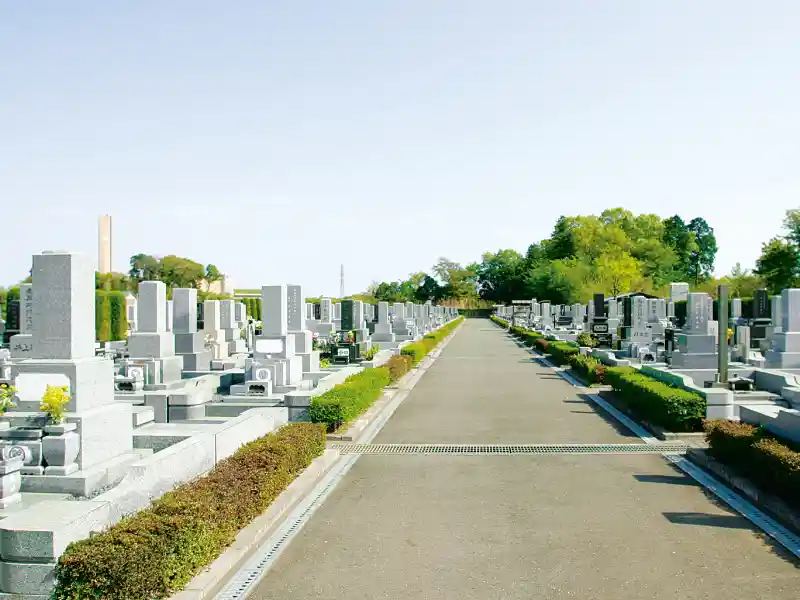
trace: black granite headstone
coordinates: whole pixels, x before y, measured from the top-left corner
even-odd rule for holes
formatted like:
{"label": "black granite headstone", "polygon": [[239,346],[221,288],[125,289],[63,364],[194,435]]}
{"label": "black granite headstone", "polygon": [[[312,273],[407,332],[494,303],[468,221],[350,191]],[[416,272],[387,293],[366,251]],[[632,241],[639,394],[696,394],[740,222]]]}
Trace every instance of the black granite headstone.
{"label": "black granite headstone", "polygon": [[5,329],[8,331],[20,332],[20,300],[10,300],[7,305],[7,312]]}
{"label": "black granite headstone", "polygon": [[766,289],[758,289],[754,291],[753,300],[753,318],[758,319],[769,319],[771,316],[771,305],[768,293]]}
{"label": "black granite headstone", "polygon": [[623,299],[623,318],[622,327],[632,327],[632,307],[633,309],[632,297],[628,296]]}
{"label": "black granite headstone", "polygon": [[596,293],[593,298],[594,306],[594,313],[595,317],[605,317],[605,302],[603,293]]}
{"label": "black granite headstone", "polygon": [[350,331],[354,329],[354,300],[341,300],[341,322],[340,331]]}

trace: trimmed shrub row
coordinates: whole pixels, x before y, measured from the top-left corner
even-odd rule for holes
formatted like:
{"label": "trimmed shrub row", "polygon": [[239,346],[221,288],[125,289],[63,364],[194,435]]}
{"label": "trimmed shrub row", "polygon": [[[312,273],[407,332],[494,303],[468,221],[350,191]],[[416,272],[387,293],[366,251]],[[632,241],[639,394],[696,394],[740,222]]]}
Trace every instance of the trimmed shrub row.
{"label": "trimmed shrub row", "polygon": [[408,344],[401,349],[401,355],[410,357],[414,366],[429,353],[463,321],[464,317],[461,316],[433,332],[425,335],[421,340]]}
{"label": "trimmed shrub row", "polygon": [[763,429],[748,424],[722,420],[704,422],[704,428],[709,446],[709,454],[737,471],[749,479],[762,490],[780,497],[795,509],[800,509],[800,450],[797,445],[782,440]]}
{"label": "trimmed shrub row", "polygon": [[309,409],[309,417],[313,423],[326,423],[328,432],[333,432],[347,422],[351,421],[359,416],[369,408],[382,394],[384,389],[391,381],[390,371],[387,366],[370,368],[349,377],[342,383],[337,385],[320,395],[313,398]]}
{"label": "trimmed shrub row", "polygon": [[220,462],[205,476],[180,486],[153,502],[150,507],[123,519],[102,533],[69,545],[56,566],[57,586],[53,596],[55,600],[119,600],[142,599],[155,600],[167,598],[184,587],[194,576],[219,556],[232,542],[238,532],[266,509],[274,500],[325,448],[324,427],[309,423],[293,423],[245,445],[230,457]]}
{"label": "trimmed shrub row", "polygon": [[579,355],[580,351],[578,346],[570,342],[558,341],[548,341],[548,352],[551,358],[551,361],[560,366],[569,364],[571,358]]}
{"label": "trimmed shrub row", "polygon": [[95,306],[95,313],[96,340],[101,342],[126,340],[128,326],[125,295],[122,291],[112,291],[96,290]]}
{"label": "trimmed shrub row", "polygon": [[608,367],[594,357],[578,354],[569,357],[569,364],[572,370],[582,377],[586,381],[591,384],[601,384],[605,383],[605,375]]}
{"label": "trimmed shrub row", "polygon": [[262,316],[262,310],[261,298],[243,298],[241,301],[244,303],[246,312],[247,315],[255,320],[261,320]]}
{"label": "trimmed shrub row", "polygon": [[604,381],[611,385],[615,393],[615,397],[625,404],[639,419],[675,432],[693,432],[702,431],[702,425],[706,412],[706,401],[701,395],[681,388],[677,388],[643,374],[631,367],[609,367],[605,369]]}
{"label": "trimmed shrub row", "polygon": [[355,419],[365,412],[382,394],[385,387],[409,372],[412,366],[412,357],[399,355],[390,358],[384,366],[365,370],[350,377],[341,384],[312,399],[308,414],[312,422],[325,424],[327,432],[333,432],[346,423]]}
{"label": "trimmed shrub row", "polygon": [[408,345],[403,348],[400,355],[391,357],[384,366],[365,370],[350,377],[342,383],[312,399],[309,411],[311,421],[317,423],[325,423],[328,432],[332,432],[363,414],[382,394],[384,388],[404,375],[459,324],[463,316],[430,334],[425,335],[422,340]]}

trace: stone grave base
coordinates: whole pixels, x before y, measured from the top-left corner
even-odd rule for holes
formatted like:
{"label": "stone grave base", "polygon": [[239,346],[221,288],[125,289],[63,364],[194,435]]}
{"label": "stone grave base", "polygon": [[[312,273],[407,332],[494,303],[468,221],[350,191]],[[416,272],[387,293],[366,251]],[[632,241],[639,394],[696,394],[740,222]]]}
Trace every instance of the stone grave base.
{"label": "stone grave base", "polygon": [[268,433],[277,427],[273,409],[253,408],[236,418],[212,425],[186,425],[152,424],[141,429],[150,429],[150,439],[146,441],[147,432],[136,432],[144,445],[161,446],[161,451],[138,450],[133,459],[124,466],[115,487],[89,500],[67,500],[55,493],[52,500],[44,500],[16,505],[12,511],[0,511],[0,537],[3,541],[3,555],[14,562],[0,561],[0,597],[50,597],[54,584],[55,561],[69,543],[82,539],[119,521],[122,517],[147,507],[153,499],[159,497],[177,485],[202,475],[218,462],[234,453],[241,445]]}
{"label": "stone grave base", "polygon": [[685,354],[678,351],[674,351],[671,360],[671,364],[673,368],[696,370],[699,369],[716,369],[718,360],[716,353],[710,354]]}
{"label": "stone grave base", "polygon": [[796,369],[800,368],[800,352],[782,352],[772,349],[766,351],[764,356],[766,363],[766,367],[772,369]]}

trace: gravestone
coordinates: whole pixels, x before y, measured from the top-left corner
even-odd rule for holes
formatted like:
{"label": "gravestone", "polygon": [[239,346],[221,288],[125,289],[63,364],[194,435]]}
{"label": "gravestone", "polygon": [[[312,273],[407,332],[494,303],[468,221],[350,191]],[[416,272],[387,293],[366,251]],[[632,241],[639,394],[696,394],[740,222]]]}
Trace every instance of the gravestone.
{"label": "gravestone", "polygon": [[756,289],[753,295],[753,320],[751,324],[751,348],[760,350],[766,343],[770,332],[770,328],[773,324],[771,317],[771,307],[767,290],[763,289]]}
{"label": "gravestone", "polygon": [[[31,451],[31,459],[25,462],[22,474],[36,474],[35,480],[22,480],[22,491],[30,491],[29,485],[35,485],[35,492],[68,492],[77,488],[91,492],[105,484],[104,473],[112,461],[120,467],[123,455],[133,461],[131,404],[116,401],[113,394],[114,366],[112,360],[95,356],[95,274],[93,262],[86,256],[69,253],[44,252],[33,256],[32,282],[32,350],[30,358],[12,363],[10,376],[18,391],[18,403],[4,415],[15,427],[0,432],[4,445],[26,445]],[[69,402],[66,407],[66,424],[62,427],[41,430],[42,416],[40,400],[46,385],[66,385]],[[55,449],[59,444],[63,451],[54,453],[47,448]]]}
{"label": "gravestone", "polygon": [[220,328],[223,333],[225,341],[227,345],[227,355],[240,354],[247,352],[246,344],[241,334],[241,327],[236,318],[236,304],[234,300],[230,299],[220,300]]}
{"label": "gravestone", "polygon": [[610,348],[612,343],[612,334],[609,328],[609,320],[605,314],[605,305],[604,294],[600,293],[595,293],[591,305],[592,309],[591,330],[593,335],[597,340],[599,348]]}
{"label": "gravestone", "polygon": [[262,287],[262,334],[256,337],[253,358],[272,370],[272,380],[277,392],[292,391],[302,380],[303,359],[295,354],[295,335],[289,335],[288,324],[288,290],[286,285],[271,285]]}
{"label": "gravestone", "polygon": [[145,365],[148,371],[146,390],[164,389],[181,381],[181,373],[183,366],[183,358],[175,354],[175,341],[173,332],[167,331],[167,314],[166,285],[160,281],[146,281],[139,284],[138,310],[137,321],[138,329],[128,337],[128,353],[135,362]]}
{"label": "gravestone", "polygon": [[649,303],[648,299],[643,296],[635,296],[631,298],[631,320],[630,341],[639,345],[648,344],[652,341],[652,331],[648,325],[649,317],[648,313]]}
{"label": "gravestone", "polygon": [[782,290],[781,297],[781,331],[774,333],[771,339],[772,347],[766,351],[764,356],[768,368],[783,369],[800,369],[800,289],[791,288]]}
{"label": "gravestone", "polygon": [[228,345],[225,332],[222,328],[222,307],[219,300],[206,300],[203,304],[203,332],[205,343],[205,347],[211,350],[212,356],[212,361],[221,361],[229,358]]}
{"label": "gravestone", "polygon": [[6,310],[6,318],[5,329],[3,335],[3,344],[9,344],[11,337],[20,333],[20,315],[21,309],[19,300],[12,300],[7,301]]}
{"label": "gravestone", "polygon": [[33,288],[32,284],[20,284],[19,319],[18,325],[19,333],[10,338],[10,349],[12,358],[18,358],[23,359],[32,356],[33,334]]}
{"label": "gravestone", "polygon": [[212,358],[212,351],[205,348],[204,334],[198,330],[197,315],[198,317],[197,289],[191,288],[173,288],[173,334],[175,342],[175,354],[183,358],[183,369],[187,371],[210,371],[210,362]]}
{"label": "gravestone", "polygon": [[302,373],[320,372],[320,352],[313,349],[313,336],[311,331],[306,328],[306,322],[304,310],[302,285],[287,285],[287,323],[289,335],[294,336],[295,353],[302,359]]}
{"label": "gravestone", "polygon": [[137,306],[138,302],[136,296],[131,293],[127,293],[125,296],[125,307],[128,324],[128,332],[129,334],[137,329],[137,316],[138,308]]}
{"label": "gravestone", "polygon": [[389,306],[388,302],[379,302],[377,306],[377,317],[378,319],[374,331],[372,335],[372,339],[377,342],[384,342],[395,343],[395,335],[392,329],[392,324],[389,319]]}
{"label": "gravestone", "polygon": [[682,331],[677,334],[676,347],[672,355],[672,367],[686,369],[717,369],[717,361],[716,338],[709,333],[709,312],[708,307],[712,305],[712,298],[706,293],[690,293],[688,297],[686,323]]}
{"label": "gravestone", "polygon": [[689,284],[684,282],[674,282],[670,284],[670,298],[673,302],[684,301],[688,300],[689,289]]}

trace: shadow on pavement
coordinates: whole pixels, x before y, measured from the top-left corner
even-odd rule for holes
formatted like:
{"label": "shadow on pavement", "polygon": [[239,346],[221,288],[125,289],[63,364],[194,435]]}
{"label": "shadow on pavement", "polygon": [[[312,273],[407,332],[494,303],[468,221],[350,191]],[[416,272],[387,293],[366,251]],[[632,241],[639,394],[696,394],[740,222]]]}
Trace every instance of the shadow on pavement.
{"label": "shadow on pavement", "polygon": [[609,414],[607,413],[592,402],[589,394],[585,394],[581,393],[576,395],[591,409],[593,413],[597,415],[620,434],[627,437],[633,437],[639,439],[635,434]]}
{"label": "shadow on pavement", "polygon": [[684,475],[663,475],[641,474],[632,475],[637,481],[647,483],[654,483],[669,484],[691,486],[696,486],[697,484],[690,478]]}
{"label": "shadow on pavement", "polygon": [[717,527],[739,529],[752,529],[752,525],[744,517],[733,515],[719,515],[706,513],[684,512],[664,512],[663,514],[671,523],[678,524]]}

